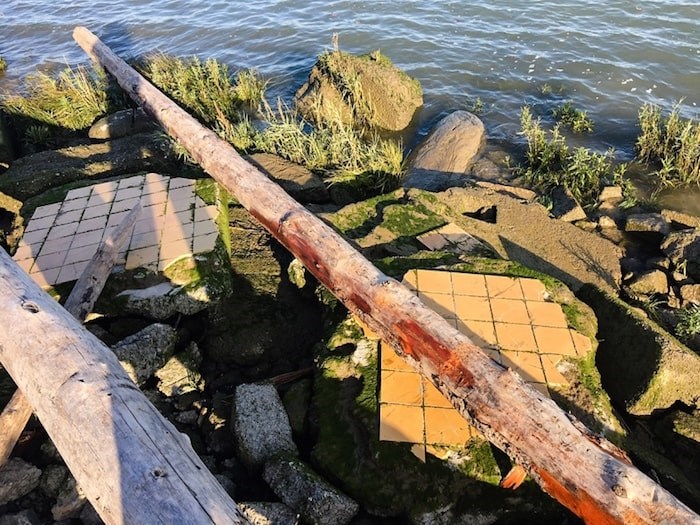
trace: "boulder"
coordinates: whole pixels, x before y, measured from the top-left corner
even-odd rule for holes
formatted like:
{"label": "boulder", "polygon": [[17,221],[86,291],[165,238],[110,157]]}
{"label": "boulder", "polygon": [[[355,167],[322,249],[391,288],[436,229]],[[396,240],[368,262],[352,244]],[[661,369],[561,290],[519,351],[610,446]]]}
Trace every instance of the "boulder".
{"label": "boulder", "polygon": [[10,458],[0,469],[0,505],[16,500],[27,494],[36,488],[39,484],[41,476],[41,470],[19,458]]}
{"label": "boulder", "polygon": [[71,475],[66,480],[57,497],[56,503],[51,509],[52,516],[55,521],[61,521],[76,517],[80,514],[84,506],[87,502],[87,498],[82,490],[77,484],[75,478]]}
{"label": "boulder", "polygon": [[122,110],[101,118],[93,124],[89,130],[88,135],[91,139],[101,140],[119,138],[135,134],[154,130],[157,126],[155,122],[140,108]]}
{"label": "boulder", "polygon": [[669,290],[668,279],[665,272],[657,269],[645,272],[635,277],[628,285],[629,289],[635,294],[648,296],[656,294],[667,294]]}
{"label": "boulder", "polygon": [[168,282],[164,282],[159,284],[145,288],[123,290],[117,295],[117,299],[124,299],[122,304],[124,312],[140,314],[155,320],[164,320],[176,314],[193,315],[200,312],[210,306],[210,298],[206,286],[198,287],[192,290],[187,290],[182,286],[176,286]]}
{"label": "boulder", "polygon": [[667,255],[676,269],[681,270],[689,277],[700,283],[700,233],[695,229],[688,229],[675,232],[671,232],[664,240],[661,246],[662,251]]}
{"label": "boulder", "polygon": [[680,287],[680,294],[684,305],[693,304],[700,304],[700,284],[685,284]]}
{"label": "boulder", "polygon": [[659,213],[646,213],[642,214],[630,214],[627,218],[625,226],[625,232],[633,232],[654,233],[662,235],[668,234],[670,230],[670,226],[667,220]]}
{"label": "boulder", "polygon": [[615,220],[608,216],[604,215],[599,217],[598,222],[598,226],[602,229],[610,229],[617,228],[617,224],[616,224]]}
{"label": "boulder", "polygon": [[409,125],[415,112],[423,103],[422,91],[419,82],[411,78],[392,64],[390,60],[377,51],[367,55],[355,56],[339,51],[323,53],[312,69],[308,81],[296,92],[295,99],[297,107],[306,120],[316,122],[320,120],[363,126],[368,125],[392,131],[402,130]]}
{"label": "boulder", "polygon": [[292,437],[292,431],[287,414],[275,387],[270,384],[245,384],[236,387],[232,417],[238,455],[244,464],[251,470],[261,467],[265,461],[273,457],[281,455],[299,455]]}
{"label": "boulder", "polygon": [[676,229],[687,229],[700,228],[700,217],[680,212],[673,210],[663,209],[660,214]]}
{"label": "boulder", "polygon": [[700,357],[642,313],[634,309],[619,299],[587,283],[579,291],[578,296],[593,308],[598,319],[600,344],[596,360],[603,381],[603,385],[613,401],[623,406],[631,414],[641,416],[650,415],[656,410],[666,409],[678,402],[694,407],[700,407],[700,384],[697,380],[700,375]]}
{"label": "boulder", "polygon": [[42,473],[39,486],[40,489],[47,497],[55,499],[57,497],[69,474],[68,470],[64,465],[51,464],[46,467]]}
{"label": "boulder", "polygon": [[464,184],[466,175],[480,150],[485,139],[485,128],[480,119],[468,111],[456,111],[441,120],[433,129],[428,136],[418,147],[409,160],[409,167],[405,178],[402,183],[404,187],[417,188],[433,191],[441,191],[451,186]]}
{"label": "boulder", "polygon": [[244,516],[250,521],[252,525],[297,525],[299,522],[297,513],[286,505],[282,503],[266,502],[242,502],[237,504]]}
{"label": "boulder", "polygon": [[0,178],[0,191],[22,201],[56,187],[79,180],[97,179],[149,170],[163,172],[168,172],[177,168],[177,162],[174,155],[170,155],[170,146],[168,141],[164,141],[161,135],[154,133],[140,134],[96,144],[75,146],[57,150],[49,150],[23,157],[14,162]]}
{"label": "boulder", "polygon": [[164,365],[172,354],[177,340],[177,331],[168,325],[158,323],[149,326],[121,341],[111,348],[132,380],[140,386],[144,384],[156,371]]}
{"label": "boulder", "polygon": [[621,186],[605,186],[602,190],[598,198],[598,202],[603,203],[609,203],[613,205],[619,204],[623,199],[623,192]]}
{"label": "boulder", "polygon": [[0,525],[41,525],[42,522],[34,510],[29,509],[13,514],[6,514],[0,518]]}
{"label": "boulder", "polygon": [[303,203],[324,203],[330,201],[330,196],[322,179],[303,166],[286,160],[276,155],[265,153],[260,153],[247,156],[246,160],[254,165],[276,182],[294,199]]}
{"label": "boulder", "polygon": [[565,222],[574,222],[584,220],[588,216],[569,190],[563,187],[556,187],[551,194],[553,204],[551,212],[554,217]]}
{"label": "boulder", "polygon": [[359,509],[359,505],[353,500],[336,489],[323,479],[308,466],[298,459],[282,458],[277,458],[267,462],[264,467],[263,477],[276,495],[286,504],[300,514],[303,521],[313,525],[344,525],[350,522]]}
{"label": "boulder", "polygon": [[199,367],[202,361],[202,356],[200,350],[195,342],[191,342],[185,350],[171,357],[162,367],[155,371],[154,375],[159,381],[157,386],[158,390],[167,397],[179,396],[191,392],[202,390],[204,386],[204,381],[199,371]]}

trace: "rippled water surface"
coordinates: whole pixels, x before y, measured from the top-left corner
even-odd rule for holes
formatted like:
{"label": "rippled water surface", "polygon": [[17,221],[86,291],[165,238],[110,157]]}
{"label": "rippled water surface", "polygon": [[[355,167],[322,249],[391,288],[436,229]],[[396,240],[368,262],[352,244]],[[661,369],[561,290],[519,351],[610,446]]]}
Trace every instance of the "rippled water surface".
{"label": "rippled water surface", "polygon": [[485,105],[482,117],[493,138],[515,139],[520,106],[529,102],[543,115],[565,99],[588,111],[597,126],[593,139],[600,147],[614,146],[624,152],[631,152],[636,132],[636,114],[643,102],[655,102],[667,108],[684,98],[686,116],[696,117],[700,100],[700,2],[631,0],[538,2],[520,0],[471,2],[457,1],[285,1],[254,0],[249,2],[164,0],[94,0],[90,2],[5,0],[0,6],[0,54],[8,61],[8,71],[0,81],[0,88],[17,89],[18,79],[39,66],[84,62],[86,57],[70,37],[74,25],[86,25],[122,56],[135,56],[158,49],[171,54],[217,57],[235,68],[254,67],[271,81],[271,94],[289,97],[304,80],[317,55],[330,45],[333,32],[340,33],[340,48],[352,52],[367,52],[377,48],[423,84],[426,103],[418,122],[423,133],[441,114],[456,109],[470,109],[478,99]]}

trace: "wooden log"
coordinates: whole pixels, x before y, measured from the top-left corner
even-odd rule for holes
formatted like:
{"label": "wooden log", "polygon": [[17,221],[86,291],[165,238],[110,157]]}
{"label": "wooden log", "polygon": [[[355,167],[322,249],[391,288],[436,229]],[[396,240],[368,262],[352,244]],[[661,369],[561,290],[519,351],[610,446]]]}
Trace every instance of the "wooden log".
{"label": "wooden log", "polygon": [[700,518],[672,495],[634,467],[607,452],[552,401],[525,384],[518,374],[496,364],[467,338],[424,304],[401,284],[380,272],[332,229],[291,198],[278,186],[241,158],[232,147],[181,109],[131,68],[86,28],[77,27],[72,34],[80,46],[113,75],[122,88],[176,139],[208,173],[226,188],[350,310],[393,347],[442,392],[469,422],[525,469],[544,490],[589,524],[638,523],[673,523],[700,524]]}
{"label": "wooden log", "polygon": [[[74,286],[63,307],[80,322],[83,322],[101,293],[118,257],[119,252],[126,241],[141,210],[141,204],[137,203],[118,226],[100,243],[94,256]],[[32,414],[32,409],[23,393],[18,389],[0,416],[0,467],[9,457]]]}
{"label": "wooden log", "polygon": [[164,419],[130,379],[111,350],[83,327],[62,307],[34,283],[4,251],[0,249],[0,310],[7,321],[0,325],[0,361],[27,399],[73,475],[104,522],[110,524],[176,523],[181,524],[233,524],[248,523],[234,503],[192,449],[188,439]]}

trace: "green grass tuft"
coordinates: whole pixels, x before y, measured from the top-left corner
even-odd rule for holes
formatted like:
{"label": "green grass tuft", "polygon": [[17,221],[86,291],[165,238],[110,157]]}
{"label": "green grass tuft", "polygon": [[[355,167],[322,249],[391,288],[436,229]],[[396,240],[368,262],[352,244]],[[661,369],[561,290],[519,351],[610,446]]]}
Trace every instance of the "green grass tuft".
{"label": "green grass tuft", "polygon": [[589,133],[593,131],[593,121],[588,117],[587,112],[574,107],[571,102],[568,101],[553,110],[553,115],[556,120],[569,127],[576,133]]}
{"label": "green grass tuft", "polygon": [[679,321],[675,329],[676,335],[682,340],[686,342],[688,341],[698,334],[700,334],[700,305],[693,305],[679,309],[677,312]]}
{"label": "green grass tuft", "polygon": [[644,162],[657,162],[661,164],[661,168],[657,173],[661,186],[683,186],[691,184],[700,184],[700,123],[682,119],[680,115],[680,105],[676,105],[669,116],[664,118],[659,107],[651,104],[646,104],[639,111],[639,122],[641,131],[636,144],[639,156]]}

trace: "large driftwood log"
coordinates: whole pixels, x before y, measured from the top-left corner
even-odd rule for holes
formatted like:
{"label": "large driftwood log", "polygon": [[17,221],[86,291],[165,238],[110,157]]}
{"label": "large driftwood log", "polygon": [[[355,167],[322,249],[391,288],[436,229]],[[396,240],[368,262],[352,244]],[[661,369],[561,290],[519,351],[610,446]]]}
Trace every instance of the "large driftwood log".
{"label": "large driftwood log", "polygon": [[231,524],[248,523],[237,507],[192,449],[187,438],[162,417],[130,379],[111,350],[81,326],[75,318],[35,284],[4,251],[0,249],[0,308],[5,320],[0,326],[0,361],[27,399],[79,484],[102,519],[109,524],[177,523],[182,524]]}
{"label": "large driftwood log", "polygon": [[86,28],[76,27],[73,36],[80,46],[114,76],[123,89],[185,147],[201,166],[228,190],[331,291],[353,312],[389,343],[444,394],[469,422],[525,469],[544,490],[590,524],[700,523],[700,518],[681,502],[634,467],[604,450],[553,402],[526,385],[517,374],[496,364],[466,337],[451,326],[399,283],[380,272],[328,226],[291,198],[278,186],[241,158],[230,145],[202,126],[126,64]]}

